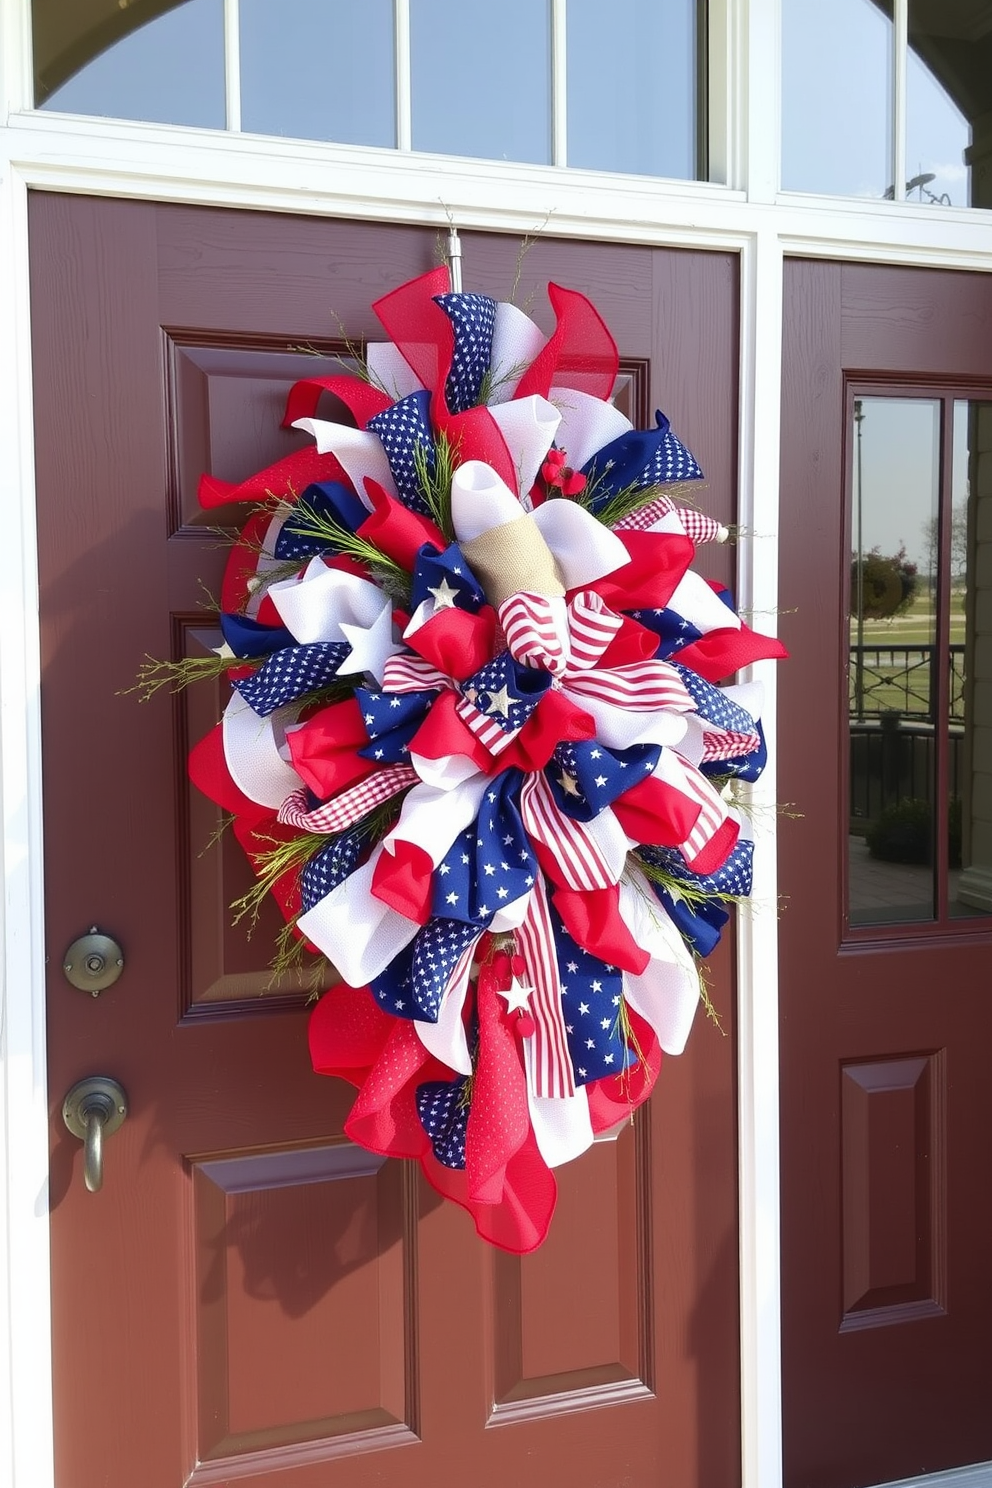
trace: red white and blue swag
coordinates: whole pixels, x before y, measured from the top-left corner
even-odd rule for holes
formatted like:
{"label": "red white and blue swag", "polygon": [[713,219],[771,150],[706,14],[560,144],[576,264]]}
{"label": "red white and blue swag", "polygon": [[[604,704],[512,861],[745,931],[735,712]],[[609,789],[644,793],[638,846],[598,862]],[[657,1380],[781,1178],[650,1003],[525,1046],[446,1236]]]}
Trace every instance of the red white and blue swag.
{"label": "red white and blue swag", "polygon": [[[711,951],[728,916],[723,901],[750,892],[752,842],[721,788],[729,775],[752,781],[765,764],[758,686],[715,686],[745,664],[785,652],[740,621],[725,590],[689,571],[696,543],[725,538],[725,530],[665,491],[702,473],[661,415],[654,430],[636,432],[611,402],[619,359],[610,333],[584,295],[549,285],[557,326],[549,339],[519,309],[478,294],[451,293],[445,267],[392,291],[374,307],[391,341],[367,347],[369,379],[340,375],[295,384],[285,422],[309,431],[316,443],[235,487],[204,476],[201,503],[260,502],[230,557],[219,623],[238,665],[223,722],[191,754],[192,779],[235,817],[235,832],[257,866],[272,845],[306,834],[311,854],[273,889],[286,916],[342,977],[313,1009],[309,1037],[314,1068],[358,1086],[345,1132],[373,1152],[418,1159],[433,1186],[468,1209],[486,1240],[521,1253],[542,1243],[555,1205],[554,1167],[575,1158],[649,1096],[662,1054],[682,1051],[700,993],[695,959]],[[348,406],[353,426],[314,417],[324,390]]]}

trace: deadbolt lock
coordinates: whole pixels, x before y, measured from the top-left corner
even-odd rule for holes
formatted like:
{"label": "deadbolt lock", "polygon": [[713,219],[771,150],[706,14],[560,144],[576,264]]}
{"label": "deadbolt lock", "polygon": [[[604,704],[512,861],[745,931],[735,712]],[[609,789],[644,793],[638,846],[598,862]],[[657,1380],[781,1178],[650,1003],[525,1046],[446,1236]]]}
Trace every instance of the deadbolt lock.
{"label": "deadbolt lock", "polygon": [[63,957],[63,969],[68,982],[79,990],[86,991],[95,997],[118,980],[124,967],[124,956],[121,946],[112,938],[99,932],[96,926],[91,926],[89,932],[72,943]]}

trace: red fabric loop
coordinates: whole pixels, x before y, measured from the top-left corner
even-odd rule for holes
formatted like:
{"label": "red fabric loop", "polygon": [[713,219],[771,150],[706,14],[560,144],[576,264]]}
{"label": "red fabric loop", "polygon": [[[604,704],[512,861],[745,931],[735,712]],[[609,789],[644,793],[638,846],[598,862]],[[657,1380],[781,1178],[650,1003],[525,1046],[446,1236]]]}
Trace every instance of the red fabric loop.
{"label": "red fabric loop", "polygon": [[289,391],[282,427],[291,427],[297,419],[314,416],[318,407],[321,395],[325,391],[338,398],[348,409],[354,418],[359,429],[364,430],[370,418],[391,406],[393,401],[384,391],[361,378],[344,373],[330,376],[302,379],[296,382]]}
{"label": "red fabric loop", "polygon": [[201,476],[198,487],[199,504],[207,510],[232,502],[262,502],[274,497],[294,502],[308,485],[317,482],[339,481],[351,488],[351,483],[345,471],[333,454],[320,454],[312,444],[276,462],[239,483],[229,483],[208,475]]}
{"label": "red fabric loop", "polygon": [[613,802],[613,810],[625,833],[636,842],[658,846],[677,847],[686,840],[693,829],[701,809],[700,805],[655,775],[640,782]]}
{"label": "red fabric loop", "polygon": [[373,504],[373,511],[358,528],[356,535],[366,540],[384,554],[409,572],[413,571],[420,548],[425,544],[433,545],[440,553],[447,545],[443,535],[433,522],[408,508],[387,493],[382,486],[370,477],[366,477],[365,484],[368,495]]}
{"label": "red fabric loop", "polygon": [[687,571],[695,552],[695,546],[689,538],[676,534],[650,533],[626,531],[616,533],[630,555],[630,562],[591,585],[611,608],[629,610],[642,607],[663,608],[667,606],[676,588]]}
{"label": "red fabric loop", "polygon": [[492,606],[485,605],[475,614],[454,607],[442,609],[412,634],[404,637],[405,644],[441,672],[459,682],[468,678],[493,657],[496,643],[497,618]]}
{"label": "red fabric loop", "polygon": [[759,660],[788,658],[788,651],[778,639],[756,633],[743,624],[740,629],[727,627],[711,631],[679,652],[676,658],[680,664],[688,666],[706,680],[715,683],[733,674],[741,668]]}
{"label": "red fabric loop", "polygon": [[619,885],[590,891],[580,891],[557,888],[552,895],[553,902],[568,931],[579,944],[605,962],[637,974],[643,972],[651,959],[649,953],[636,944],[619,911]]}
{"label": "red fabric loop", "polygon": [[553,384],[564,385],[605,400],[612,396],[619,364],[617,347],[607,327],[591,302],[580,293],[549,282],[548,296],[557,318],[556,330],[521,378],[514,397],[521,398],[536,394],[547,398]]}
{"label": "red fabric loop", "polygon": [[442,392],[451,366],[454,348],[454,329],[448,316],[434,301],[434,296],[450,292],[450,278],[447,266],[442,265],[396,288],[371,306],[389,336],[425,387],[435,394]]}
{"label": "red fabric loop", "polygon": [[377,765],[357,754],[357,750],[370,742],[357,699],[353,697],[325,707],[287,735],[293,765],[303,781],[321,800],[327,800],[370,773]]}
{"label": "red fabric loop", "polygon": [[431,915],[431,898],[433,863],[428,853],[412,842],[397,839],[392,850],[384,850],[376,861],[371,888],[371,894],[401,914],[421,925],[426,924]]}

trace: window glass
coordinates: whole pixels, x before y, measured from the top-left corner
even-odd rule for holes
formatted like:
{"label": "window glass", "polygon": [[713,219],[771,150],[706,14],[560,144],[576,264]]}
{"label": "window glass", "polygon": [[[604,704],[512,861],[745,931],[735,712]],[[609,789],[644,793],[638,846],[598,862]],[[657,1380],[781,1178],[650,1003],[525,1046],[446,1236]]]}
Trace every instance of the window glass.
{"label": "window glass", "polygon": [[992,913],[992,402],[956,401],[954,408],[952,499],[949,539],[950,579],[950,805],[948,866],[949,912],[953,918]]}
{"label": "window glass", "polygon": [[[42,99],[42,82],[38,82],[40,106],[45,109],[158,123],[220,128],[225,126],[224,38],[222,0],[188,0],[123,36],[82,65]],[[88,56],[87,39],[82,40],[80,56]]]}
{"label": "window glass", "polygon": [[688,179],[697,175],[696,0],[616,0],[607,8],[598,0],[567,0],[567,153],[570,166]]}
{"label": "window glass", "polygon": [[787,190],[880,198],[892,187],[892,38],[891,5],[867,0],[782,0],[782,187]]}
{"label": "window glass", "polygon": [[550,36],[550,0],[500,0],[499,5],[465,5],[464,0],[411,0],[412,142],[415,150],[533,163],[549,163],[551,139]]}
{"label": "window glass", "polygon": [[992,188],[986,172],[971,173],[969,160],[974,120],[979,151],[992,152],[992,3],[988,0],[965,4],[960,0],[944,0],[940,6],[909,0],[909,49],[907,69],[907,143],[906,160],[909,196],[933,203],[958,206],[992,206]]}
{"label": "window glass", "polygon": [[242,126],[246,131],[357,144],[395,146],[395,112],[393,11],[392,0],[365,0],[358,6],[347,0],[278,0],[240,0]]}
{"label": "window glass", "polygon": [[939,400],[864,397],[854,401],[853,431],[849,698],[850,764],[849,902],[851,925],[931,920],[935,917],[934,837],[938,686],[937,607],[940,409]]}

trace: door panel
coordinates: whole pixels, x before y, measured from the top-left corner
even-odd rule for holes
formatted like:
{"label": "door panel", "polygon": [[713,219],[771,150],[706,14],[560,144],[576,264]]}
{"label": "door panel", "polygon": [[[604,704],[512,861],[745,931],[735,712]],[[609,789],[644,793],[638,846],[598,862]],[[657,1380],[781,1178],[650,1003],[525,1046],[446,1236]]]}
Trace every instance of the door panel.
{"label": "door panel", "polygon": [[[287,386],[351,338],[377,335],[369,302],[434,263],[432,231],[38,194],[31,199],[42,611],[50,1060],[57,1479],[61,1488],[247,1483],[274,1488],[565,1481],[586,1488],[665,1481],[677,1488],[722,1488],[740,1481],[733,999],[726,946],[713,965],[726,1038],[701,1021],[685,1057],[667,1064],[649,1113],[560,1173],[560,1207],[545,1249],[522,1260],[488,1250],[463,1212],[440,1202],[411,1166],[372,1158],[341,1135],[351,1089],[309,1070],[304,991],[267,983],[274,915],[248,939],[227,908],[250,880],[236,847],[209,845],[216,816],[185,782],[184,753],[215,719],[221,698],[210,685],[143,703],[126,693],[144,656],[205,655],[215,641],[203,593],[218,586],[224,546],[194,503],[201,468],[233,481],[292,449],[298,436],[278,429]],[[707,510],[729,522],[736,468],[738,279],[736,257],[539,241],[523,261],[519,299],[547,324],[543,285],[550,278],[588,292],[616,334],[625,363],[624,397],[666,412],[708,472]],[[84,1192],[78,1143],[61,1126],[61,1097],[78,1077],[111,1073],[129,1092],[130,1117],[106,1145],[104,1190]],[[64,946],[93,922],[122,939],[128,964],[118,985],[94,999],[70,988],[59,971]],[[519,245],[509,238],[464,236],[468,284],[505,298],[513,282]],[[712,576],[729,578],[729,555],[714,554]]]}
{"label": "door panel", "polygon": [[[782,629],[793,658],[780,679],[780,795],[803,814],[781,830],[782,922],[782,1192],[785,1463],[787,1488],[852,1488],[992,1458],[992,1291],[988,1278],[992,1209],[986,1180],[992,1155],[992,1091],[987,1076],[992,920],[948,913],[946,857],[937,870],[938,902],[911,914],[891,908],[912,872],[927,882],[925,868],[891,871],[873,910],[870,881],[863,878],[848,919],[850,788],[861,756],[852,752],[855,684],[849,680],[857,541],[845,498],[858,479],[856,401],[862,388],[886,397],[985,398],[992,383],[992,277],[793,261],[786,263],[782,493]],[[893,703],[886,725],[904,757],[916,736],[942,793],[950,775],[933,772],[933,746],[949,712],[947,667],[931,725],[910,721]],[[884,874],[888,867],[852,850],[849,873]],[[980,512],[989,487],[986,464],[971,492]],[[921,543],[918,514],[902,532],[911,547]],[[941,469],[950,478],[949,424],[945,420]],[[974,698],[990,673],[979,656]],[[948,819],[929,786],[939,828]],[[891,750],[880,719],[877,726],[881,752]],[[947,598],[930,599],[938,620]]]}

